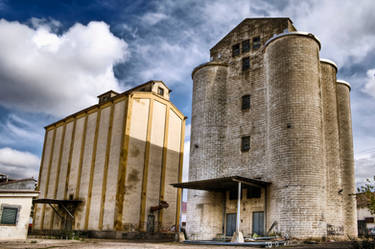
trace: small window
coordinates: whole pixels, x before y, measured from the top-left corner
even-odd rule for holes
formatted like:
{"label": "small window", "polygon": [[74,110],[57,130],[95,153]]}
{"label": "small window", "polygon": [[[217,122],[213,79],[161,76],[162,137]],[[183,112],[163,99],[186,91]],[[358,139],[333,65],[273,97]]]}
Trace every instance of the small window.
{"label": "small window", "polygon": [[253,39],[253,49],[256,50],[259,48],[260,48],[261,45],[260,38],[259,36],[255,37]]}
{"label": "small window", "polygon": [[1,224],[11,225],[15,225],[17,222],[18,208],[12,207],[3,207],[2,209],[1,220]]}
{"label": "small window", "polygon": [[248,186],[247,189],[247,197],[248,199],[253,198],[260,198],[261,196],[261,189],[256,187]]}
{"label": "small window", "polygon": [[164,96],[164,89],[160,87],[158,87],[158,94],[162,96]]}
{"label": "small window", "polygon": [[245,136],[241,138],[241,150],[242,152],[249,151],[250,149],[250,136]]}
{"label": "small window", "polygon": [[240,44],[236,44],[232,46],[232,56],[234,57],[240,55]]}
{"label": "small window", "polygon": [[250,58],[248,57],[246,57],[242,59],[242,70],[244,71],[250,68]]}
{"label": "small window", "polygon": [[250,109],[250,95],[244,95],[243,97],[242,95],[242,99],[241,108],[242,110],[246,110]]}
{"label": "small window", "polygon": [[250,40],[244,40],[246,41],[242,41],[242,53],[245,53],[250,51]]}

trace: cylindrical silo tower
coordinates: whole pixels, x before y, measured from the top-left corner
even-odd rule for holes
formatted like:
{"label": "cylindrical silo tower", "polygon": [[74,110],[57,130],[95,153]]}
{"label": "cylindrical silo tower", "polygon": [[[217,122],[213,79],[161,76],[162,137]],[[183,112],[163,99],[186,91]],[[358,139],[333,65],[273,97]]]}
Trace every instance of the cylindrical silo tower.
{"label": "cylindrical silo tower", "polygon": [[324,152],[322,128],[322,108],[320,78],[320,65],[319,58],[320,42],[311,34],[296,32],[280,34],[270,39],[265,46],[265,65],[268,105],[268,138],[269,164],[274,167],[274,178],[271,187],[271,206],[276,210],[270,210],[273,215],[270,222],[278,221],[279,229],[282,234],[287,234],[291,237],[305,238],[326,236],[325,207],[325,183]]}
{"label": "cylindrical silo tower", "polygon": [[[192,73],[193,83],[192,114],[191,127],[189,174],[189,181],[193,181],[216,178],[221,175],[223,164],[222,156],[223,152],[222,141],[224,137],[226,96],[227,65],[219,62],[210,62],[196,67]],[[222,215],[224,194],[216,192],[195,190],[189,190],[188,195],[187,216],[188,223],[186,229],[187,233],[197,239],[205,240],[214,238],[218,233],[222,233],[223,222]]]}
{"label": "cylindrical silo tower", "polygon": [[336,92],[336,79],[337,67],[335,63],[326,59],[320,59],[320,68],[321,70],[320,75],[322,91],[323,113],[323,123],[325,159],[326,171],[326,193],[327,207],[325,215],[327,224],[327,236],[332,236],[339,237],[344,235],[342,226],[343,222],[343,212],[342,208],[343,203],[341,169],[340,160],[339,137]]}
{"label": "cylindrical silo tower", "polygon": [[357,237],[357,219],[355,191],[354,157],[353,150],[352,125],[350,103],[350,84],[344,81],[338,80],[337,83],[337,103],[338,109],[339,131],[340,154],[342,175],[343,189],[342,193],[344,203],[343,207],[344,211],[344,230],[345,234],[351,237]]}
{"label": "cylindrical silo tower", "polygon": [[220,159],[223,152],[221,144],[225,123],[226,80],[227,76],[227,65],[219,62],[210,62],[196,67],[192,73],[193,85],[192,112],[190,150],[190,160],[189,181],[214,178],[218,176],[222,170],[221,167],[222,160]]}

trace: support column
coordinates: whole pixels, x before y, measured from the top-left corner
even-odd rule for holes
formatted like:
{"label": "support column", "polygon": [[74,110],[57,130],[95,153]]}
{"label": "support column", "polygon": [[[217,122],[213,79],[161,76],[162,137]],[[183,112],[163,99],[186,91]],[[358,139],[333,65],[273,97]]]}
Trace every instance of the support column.
{"label": "support column", "polygon": [[238,182],[238,192],[237,207],[236,231],[233,235],[232,238],[231,242],[239,243],[243,243],[244,242],[244,238],[242,232],[240,232],[240,211],[241,193],[241,182]]}

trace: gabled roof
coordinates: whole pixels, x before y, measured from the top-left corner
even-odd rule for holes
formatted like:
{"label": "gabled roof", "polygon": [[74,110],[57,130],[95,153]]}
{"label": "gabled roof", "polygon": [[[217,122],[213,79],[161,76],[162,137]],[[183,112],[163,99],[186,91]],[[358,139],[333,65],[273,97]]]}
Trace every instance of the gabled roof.
{"label": "gabled roof", "polygon": [[287,20],[291,22],[293,24],[292,20],[288,17],[260,17],[256,18],[247,18],[245,19],[239,24],[234,28],[218,42],[209,50],[211,50],[213,49],[233,33],[238,29],[250,21],[259,20]]}

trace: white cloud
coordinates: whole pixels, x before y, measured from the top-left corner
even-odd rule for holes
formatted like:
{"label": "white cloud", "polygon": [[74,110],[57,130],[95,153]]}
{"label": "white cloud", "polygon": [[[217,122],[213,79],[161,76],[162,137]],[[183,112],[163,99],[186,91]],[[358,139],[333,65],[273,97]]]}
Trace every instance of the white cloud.
{"label": "white cloud", "polygon": [[38,173],[40,162],[40,158],[31,153],[15,150],[8,147],[0,148],[0,173],[8,175],[11,178],[19,179],[20,178],[32,178],[30,177],[36,178],[38,177]]}
{"label": "white cloud", "polygon": [[2,89],[0,93],[0,104],[10,108],[31,112],[42,112],[58,116],[67,115],[97,102],[96,96],[110,89],[119,90],[119,84],[113,73],[113,66],[117,63],[125,61],[128,53],[126,42],[116,37],[111,33],[107,24],[103,22],[91,22],[86,25],[76,24],[60,36],[51,31],[51,26],[60,24],[56,22],[52,23],[41,20],[33,20],[35,29],[16,22],[9,22],[3,19],[0,22],[0,80]]}
{"label": "white cloud", "polygon": [[156,13],[150,12],[141,17],[141,21],[145,23],[147,25],[151,25],[151,26],[156,24],[165,19],[167,19],[168,16],[166,14],[162,13]]}
{"label": "white cloud", "polygon": [[367,72],[367,81],[363,89],[361,90],[365,93],[373,97],[375,97],[375,68],[371,69],[370,68]]}
{"label": "white cloud", "polygon": [[9,115],[5,118],[3,123],[0,123],[0,147],[5,145],[10,146],[34,146],[37,144],[41,144],[43,140],[43,136],[41,133],[43,124],[40,123],[45,120],[40,120],[36,117],[29,117],[28,116],[29,120],[23,118],[18,115],[13,113]]}
{"label": "white cloud", "polygon": [[362,156],[358,159],[355,160],[356,172],[356,183],[357,187],[365,185],[364,184],[367,178],[373,178],[375,175],[374,169],[375,167],[375,153],[373,152],[371,153],[367,153],[367,155],[366,156]]}

